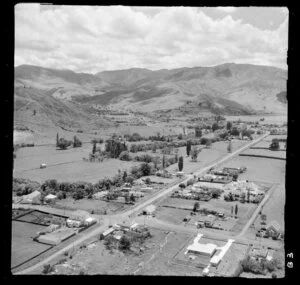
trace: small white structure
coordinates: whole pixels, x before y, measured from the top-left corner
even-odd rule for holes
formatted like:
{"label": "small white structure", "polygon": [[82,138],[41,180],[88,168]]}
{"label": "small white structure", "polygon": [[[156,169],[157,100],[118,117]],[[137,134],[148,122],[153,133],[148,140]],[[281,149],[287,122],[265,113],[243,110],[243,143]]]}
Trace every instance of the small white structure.
{"label": "small white structure", "polygon": [[48,195],[44,198],[44,201],[47,203],[54,203],[56,201],[57,197],[56,195],[50,194]]}
{"label": "small white structure", "polygon": [[40,169],[46,168],[47,167],[46,163],[42,163],[41,165],[40,163]]}
{"label": "small white structure", "polygon": [[114,232],[116,230],[112,227],[110,228],[109,228],[101,234],[103,235],[101,236],[105,237]]}
{"label": "small white structure", "polygon": [[73,228],[78,228],[82,226],[83,225],[83,221],[75,220],[71,219],[67,219],[66,223],[68,227]]}
{"label": "small white structure", "polygon": [[93,217],[89,217],[84,221],[84,225],[87,226],[89,226],[96,223],[97,222],[95,218]]}

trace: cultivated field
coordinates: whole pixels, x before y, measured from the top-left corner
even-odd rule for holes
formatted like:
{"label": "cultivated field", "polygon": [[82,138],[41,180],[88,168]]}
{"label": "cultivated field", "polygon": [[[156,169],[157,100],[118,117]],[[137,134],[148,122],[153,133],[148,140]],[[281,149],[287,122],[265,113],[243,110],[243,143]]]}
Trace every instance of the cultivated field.
{"label": "cultivated field", "polygon": [[52,247],[49,245],[42,244],[32,240],[32,237],[36,235],[37,232],[42,230],[46,227],[38,225],[17,221],[12,221],[12,241],[11,266],[12,268],[22,263],[31,258],[48,249]]}

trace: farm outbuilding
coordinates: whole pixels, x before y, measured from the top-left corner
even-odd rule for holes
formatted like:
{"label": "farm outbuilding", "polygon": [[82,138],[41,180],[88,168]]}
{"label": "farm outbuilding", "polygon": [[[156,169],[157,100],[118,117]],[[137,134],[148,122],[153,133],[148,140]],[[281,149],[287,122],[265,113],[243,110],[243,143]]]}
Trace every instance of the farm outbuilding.
{"label": "farm outbuilding", "polygon": [[44,201],[47,203],[55,203],[56,199],[57,201],[57,196],[52,194],[47,195],[44,199]]}

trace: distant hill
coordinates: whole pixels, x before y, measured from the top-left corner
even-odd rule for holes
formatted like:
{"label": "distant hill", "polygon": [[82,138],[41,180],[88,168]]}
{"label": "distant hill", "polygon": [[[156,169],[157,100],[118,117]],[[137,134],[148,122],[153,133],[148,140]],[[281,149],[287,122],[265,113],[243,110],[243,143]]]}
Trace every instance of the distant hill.
{"label": "distant hill", "polygon": [[164,69],[155,71],[139,68],[133,68],[125,70],[104,71],[94,74],[78,73],[68,70],[58,70],[26,65],[15,67],[15,85],[33,87],[42,90],[48,90],[56,88],[51,96],[59,100],[70,101],[87,104],[112,105],[116,108],[122,108],[130,107],[130,109],[145,112],[178,108],[187,106],[193,106],[195,112],[206,112],[226,114],[241,114],[268,113],[283,114],[287,113],[286,89],[287,71],[274,67],[243,64],[226,63],[218,66],[208,67],[179,68],[170,70]]}

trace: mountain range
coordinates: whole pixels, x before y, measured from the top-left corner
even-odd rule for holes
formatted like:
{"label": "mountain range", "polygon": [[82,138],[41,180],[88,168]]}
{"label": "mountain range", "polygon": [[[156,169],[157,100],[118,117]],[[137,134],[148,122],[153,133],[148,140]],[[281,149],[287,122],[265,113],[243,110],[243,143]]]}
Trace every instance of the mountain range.
{"label": "mountain range", "polygon": [[[208,112],[214,114],[226,114],[230,115],[247,114],[261,114],[265,113],[280,114],[287,114],[287,99],[286,95],[287,71],[275,67],[244,64],[228,63],[212,67],[199,67],[171,69],[163,69],[154,71],[140,68],[133,68],[124,70],[104,71],[95,74],[81,73],[76,73],[70,70],[59,70],[29,65],[23,65],[15,67],[15,118],[20,119],[24,111],[23,106],[40,109],[44,120],[51,124],[58,124],[62,122],[72,125],[80,124],[80,122],[94,122],[88,111],[91,105],[111,106],[116,109],[127,109],[144,112],[174,110],[189,105],[195,106],[198,112]],[[97,124],[111,124],[104,119],[97,118]]]}

